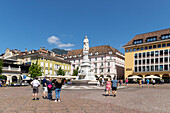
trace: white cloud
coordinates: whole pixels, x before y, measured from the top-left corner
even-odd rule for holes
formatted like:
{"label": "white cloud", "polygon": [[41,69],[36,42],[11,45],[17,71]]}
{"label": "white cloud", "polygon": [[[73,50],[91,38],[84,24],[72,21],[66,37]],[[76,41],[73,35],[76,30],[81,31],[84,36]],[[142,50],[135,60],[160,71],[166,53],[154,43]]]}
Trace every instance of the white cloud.
{"label": "white cloud", "polygon": [[[69,43],[65,44],[61,42],[59,38],[55,36],[52,36],[47,39],[47,40],[50,45],[53,44],[54,44],[58,47],[61,48],[65,48],[76,46],[73,44]],[[68,48],[70,49],[72,48]]]}

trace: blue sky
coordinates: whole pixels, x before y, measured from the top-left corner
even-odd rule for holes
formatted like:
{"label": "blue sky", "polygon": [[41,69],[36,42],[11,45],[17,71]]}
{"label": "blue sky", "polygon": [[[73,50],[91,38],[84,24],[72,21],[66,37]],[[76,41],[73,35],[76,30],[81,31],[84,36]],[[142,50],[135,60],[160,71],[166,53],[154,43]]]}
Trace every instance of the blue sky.
{"label": "blue sky", "polygon": [[169,0],[0,0],[0,53],[5,53],[6,48],[24,50],[27,48],[28,50],[35,49],[39,49],[39,47],[45,47],[50,50],[54,48],[67,49],[73,49],[71,50],[80,49],[83,47],[83,38],[87,35],[90,41],[90,47],[102,45],[109,45],[117,49],[121,52],[124,53],[122,46],[132,39],[135,35],[148,32],[169,28],[170,24],[169,20],[170,18],[170,6],[169,8],[170,2]]}

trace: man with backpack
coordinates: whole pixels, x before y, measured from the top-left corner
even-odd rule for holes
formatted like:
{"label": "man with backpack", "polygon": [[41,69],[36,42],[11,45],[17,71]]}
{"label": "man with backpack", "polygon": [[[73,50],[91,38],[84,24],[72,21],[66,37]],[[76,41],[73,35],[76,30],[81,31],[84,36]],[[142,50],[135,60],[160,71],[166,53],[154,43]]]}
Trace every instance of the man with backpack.
{"label": "man with backpack", "polygon": [[111,81],[112,85],[111,83],[112,89],[112,93],[114,97],[115,97],[117,93],[118,81],[117,79],[116,81],[116,77],[113,77],[113,80]]}

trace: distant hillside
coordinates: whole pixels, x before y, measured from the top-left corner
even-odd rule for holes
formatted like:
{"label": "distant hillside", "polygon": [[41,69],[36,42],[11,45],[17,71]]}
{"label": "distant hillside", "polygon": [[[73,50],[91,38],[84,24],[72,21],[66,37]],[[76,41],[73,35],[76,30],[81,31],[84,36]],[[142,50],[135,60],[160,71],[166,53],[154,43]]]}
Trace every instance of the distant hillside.
{"label": "distant hillside", "polygon": [[69,52],[63,49],[59,49],[55,48],[51,50],[56,54],[60,55],[61,53],[61,55],[66,54]]}

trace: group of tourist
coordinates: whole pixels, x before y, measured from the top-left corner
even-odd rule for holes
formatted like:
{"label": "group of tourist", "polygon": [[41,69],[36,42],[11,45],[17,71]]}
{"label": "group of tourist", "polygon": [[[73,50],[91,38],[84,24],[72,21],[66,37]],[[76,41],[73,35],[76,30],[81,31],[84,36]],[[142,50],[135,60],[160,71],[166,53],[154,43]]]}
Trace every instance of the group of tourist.
{"label": "group of tourist", "polygon": [[109,77],[108,80],[106,83],[106,96],[110,96],[110,92],[112,88],[112,90],[113,97],[116,97],[118,84],[118,80],[116,80],[116,77],[113,77],[113,81],[112,79],[111,81]]}
{"label": "group of tourist", "polygon": [[[58,102],[56,101],[60,102],[60,96],[61,88],[63,84],[65,79],[57,78],[58,79],[52,82],[52,79],[51,78],[49,79],[48,80],[46,76],[42,81],[43,90],[43,94],[42,98],[45,99],[53,100],[52,97],[52,92],[54,89],[55,93],[55,102]],[[31,100],[38,100],[38,91],[39,93],[38,87],[40,86],[40,82],[39,82],[37,77],[34,78],[36,79],[32,81],[31,84],[33,88],[33,99]]]}

